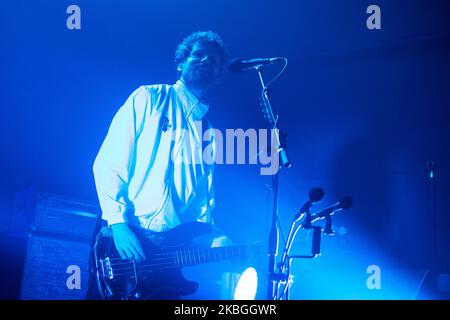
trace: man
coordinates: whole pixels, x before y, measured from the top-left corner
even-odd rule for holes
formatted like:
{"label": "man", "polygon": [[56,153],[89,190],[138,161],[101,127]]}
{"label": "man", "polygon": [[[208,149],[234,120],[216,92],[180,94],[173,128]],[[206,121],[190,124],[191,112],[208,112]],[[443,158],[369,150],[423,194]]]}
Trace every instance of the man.
{"label": "man", "polygon": [[211,212],[214,206],[214,197],[212,179],[212,164],[192,160],[202,158],[205,145],[202,135],[202,128],[211,128],[205,117],[208,107],[203,100],[208,90],[221,78],[226,62],[226,54],[221,37],[210,31],[192,33],[178,45],[175,56],[176,67],[180,78],[174,85],[163,84],[142,86],[132,93],[114,117],[106,137],[95,160],[93,168],[98,196],[102,211],[102,217],[111,227],[116,248],[122,259],[142,261],[146,258],[142,245],[130,226],[135,226],[157,232],[168,230],[186,222],[195,221],[212,223]]}

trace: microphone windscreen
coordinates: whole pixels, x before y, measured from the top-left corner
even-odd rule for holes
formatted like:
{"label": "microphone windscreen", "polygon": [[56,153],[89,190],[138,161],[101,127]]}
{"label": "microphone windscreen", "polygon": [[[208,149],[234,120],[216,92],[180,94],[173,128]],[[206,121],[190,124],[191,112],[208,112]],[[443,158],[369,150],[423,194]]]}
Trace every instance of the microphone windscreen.
{"label": "microphone windscreen", "polygon": [[342,208],[343,209],[348,209],[352,207],[353,205],[353,201],[351,197],[349,196],[344,196],[340,201],[340,205]]}
{"label": "microphone windscreen", "polygon": [[227,68],[230,73],[236,73],[241,72],[243,68],[242,65],[242,60],[244,59],[238,58],[234,58],[229,61],[228,66]]}
{"label": "microphone windscreen", "polygon": [[309,193],[309,200],[312,202],[317,202],[323,199],[324,195],[324,191],[322,188],[318,187],[315,187],[311,189]]}

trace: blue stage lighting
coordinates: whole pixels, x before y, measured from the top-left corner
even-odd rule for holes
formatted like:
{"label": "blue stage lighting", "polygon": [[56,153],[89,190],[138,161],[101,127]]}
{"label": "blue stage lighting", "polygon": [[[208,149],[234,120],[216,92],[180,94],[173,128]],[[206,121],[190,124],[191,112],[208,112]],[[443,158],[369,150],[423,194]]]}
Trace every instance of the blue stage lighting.
{"label": "blue stage lighting", "polygon": [[258,283],[258,279],[256,270],[252,267],[248,267],[240,276],[235,289],[234,294],[234,300],[254,300],[256,295]]}

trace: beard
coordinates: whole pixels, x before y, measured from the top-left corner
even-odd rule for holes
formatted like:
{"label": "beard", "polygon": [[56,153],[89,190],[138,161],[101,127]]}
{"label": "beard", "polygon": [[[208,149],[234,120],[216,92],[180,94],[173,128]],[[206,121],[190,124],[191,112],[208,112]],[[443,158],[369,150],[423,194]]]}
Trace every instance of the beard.
{"label": "beard", "polygon": [[192,87],[204,90],[210,89],[208,88],[217,82],[217,71],[213,68],[208,65],[197,64],[193,65],[189,65],[187,69],[183,70],[181,76],[186,83]]}
{"label": "beard", "polygon": [[194,69],[191,75],[191,77],[189,77],[189,81],[194,84],[198,86],[203,86],[207,87],[213,84],[215,80],[215,76],[213,72],[214,71],[201,69],[197,68],[199,69]]}

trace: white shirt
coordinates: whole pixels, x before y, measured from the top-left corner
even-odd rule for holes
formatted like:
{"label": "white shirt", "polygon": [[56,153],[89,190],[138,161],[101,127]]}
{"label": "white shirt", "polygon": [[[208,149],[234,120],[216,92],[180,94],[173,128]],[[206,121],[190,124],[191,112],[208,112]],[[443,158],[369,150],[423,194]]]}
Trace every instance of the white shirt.
{"label": "white shirt", "polygon": [[[214,195],[212,182],[213,166],[197,160],[202,159],[202,129],[201,120],[209,109],[185,85],[182,81],[178,80],[173,86],[164,84],[142,86],[132,93],[125,103],[118,111],[113,119],[106,137],[95,160],[93,168],[98,197],[102,211],[102,217],[109,225],[124,222],[137,225],[153,231],[163,231],[189,221],[211,222],[211,212],[214,206]],[[214,156],[213,130],[208,130],[210,137],[205,149],[210,157]]]}

